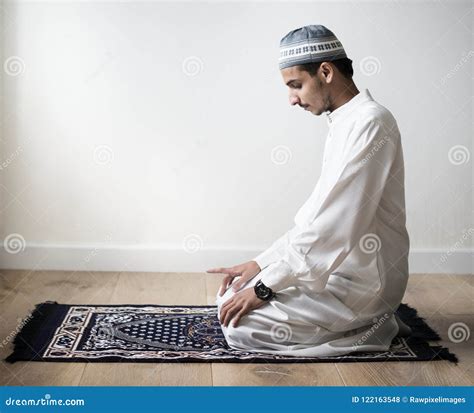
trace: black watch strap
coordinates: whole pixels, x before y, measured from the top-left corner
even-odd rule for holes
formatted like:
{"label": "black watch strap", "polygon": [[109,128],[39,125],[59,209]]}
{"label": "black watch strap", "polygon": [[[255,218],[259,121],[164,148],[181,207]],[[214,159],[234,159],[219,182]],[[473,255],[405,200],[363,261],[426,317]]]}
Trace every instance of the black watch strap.
{"label": "black watch strap", "polygon": [[255,293],[258,298],[262,300],[267,301],[274,297],[276,295],[275,294],[270,287],[265,286],[261,280],[260,280],[255,284],[254,289]]}

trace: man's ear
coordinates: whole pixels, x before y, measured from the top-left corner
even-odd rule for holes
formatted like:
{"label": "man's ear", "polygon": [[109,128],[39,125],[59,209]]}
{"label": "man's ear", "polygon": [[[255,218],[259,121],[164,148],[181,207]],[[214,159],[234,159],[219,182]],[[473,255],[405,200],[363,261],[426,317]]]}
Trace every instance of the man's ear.
{"label": "man's ear", "polygon": [[333,67],[330,63],[326,62],[322,62],[319,69],[320,77],[321,81],[325,83],[331,83],[333,79],[334,75],[334,69]]}

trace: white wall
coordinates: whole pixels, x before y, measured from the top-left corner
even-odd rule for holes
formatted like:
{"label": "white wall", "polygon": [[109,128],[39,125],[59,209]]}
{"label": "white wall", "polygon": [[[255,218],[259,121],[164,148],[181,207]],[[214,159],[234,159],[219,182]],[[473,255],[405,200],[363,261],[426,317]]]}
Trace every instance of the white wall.
{"label": "white wall", "polygon": [[[0,238],[5,240],[0,263],[3,268],[84,269],[108,270],[203,271],[211,266],[236,264],[253,257],[292,225],[293,216],[311,192],[319,176],[327,127],[326,120],[290,106],[277,64],[279,39],[288,31],[306,24],[324,24],[336,33],[354,63],[356,83],[359,89],[368,88],[376,100],[390,109],[399,122],[405,154],[408,229],[411,237],[411,271],[472,271],[472,60],[472,2],[229,2],[39,2],[14,2],[3,2],[3,109],[0,184]],[[288,162],[279,165],[272,156],[281,144],[287,147]]]}

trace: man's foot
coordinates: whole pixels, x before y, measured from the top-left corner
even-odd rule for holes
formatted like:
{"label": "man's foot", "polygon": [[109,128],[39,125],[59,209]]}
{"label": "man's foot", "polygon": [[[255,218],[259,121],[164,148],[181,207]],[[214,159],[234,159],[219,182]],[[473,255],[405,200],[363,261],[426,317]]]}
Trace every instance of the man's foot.
{"label": "man's foot", "polygon": [[393,314],[395,315],[395,318],[399,327],[399,331],[397,335],[399,337],[406,337],[410,336],[412,332],[411,328],[407,325],[399,318],[397,314]]}

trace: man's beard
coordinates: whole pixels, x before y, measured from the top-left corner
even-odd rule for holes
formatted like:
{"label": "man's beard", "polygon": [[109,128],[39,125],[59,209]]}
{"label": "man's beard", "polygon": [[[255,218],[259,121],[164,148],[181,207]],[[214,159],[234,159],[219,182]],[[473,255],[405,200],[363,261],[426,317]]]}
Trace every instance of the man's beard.
{"label": "man's beard", "polygon": [[329,111],[330,111],[333,105],[333,101],[331,96],[329,94],[325,95],[325,91],[323,83],[320,79],[317,79],[317,84],[322,96],[322,98],[323,108],[322,113]]}

